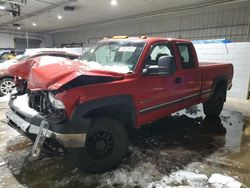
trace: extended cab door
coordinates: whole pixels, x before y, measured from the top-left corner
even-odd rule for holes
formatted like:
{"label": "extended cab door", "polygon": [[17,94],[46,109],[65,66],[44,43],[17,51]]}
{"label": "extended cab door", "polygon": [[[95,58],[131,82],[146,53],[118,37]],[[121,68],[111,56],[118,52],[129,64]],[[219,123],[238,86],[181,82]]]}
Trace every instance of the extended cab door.
{"label": "extended cab door", "polygon": [[194,47],[193,47],[192,43],[184,42],[177,42],[176,45],[178,53],[177,58],[179,69],[176,73],[176,82],[179,86],[179,96],[181,96],[183,100],[182,101],[183,105],[188,107],[195,104],[195,103],[199,101],[200,97],[201,81],[201,74],[199,69],[198,62]]}
{"label": "extended cab door", "polygon": [[[139,110],[139,123],[140,125],[157,119],[163,116],[165,116],[175,111],[177,107],[180,97],[179,93],[183,91],[180,89],[179,84],[176,84],[176,60],[175,55],[176,53],[173,47],[172,43],[165,41],[163,42],[157,42],[152,45],[144,63],[143,75],[140,80],[138,80],[140,87],[136,97],[138,102],[139,102],[138,106]],[[172,65],[174,66],[175,71],[170,74],[153,74],[145,71],[149,67],[153,67],[158,66],[158,60],[163,56],[172,57],[173,59]]]}

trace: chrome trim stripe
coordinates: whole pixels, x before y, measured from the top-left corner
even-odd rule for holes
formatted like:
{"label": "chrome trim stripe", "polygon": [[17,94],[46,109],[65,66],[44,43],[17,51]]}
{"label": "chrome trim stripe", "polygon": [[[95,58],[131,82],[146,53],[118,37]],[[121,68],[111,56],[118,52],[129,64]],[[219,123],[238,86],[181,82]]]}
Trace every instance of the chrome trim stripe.
{"label": "chrome trim stripe", "polygon": [[195,97],[200,95],[200,93],[195,93],[197,94],[193,94],[182,98],[182,100],[185,100],[190,98]]}
{"label": "chrome trim stripe", "polygon": [[156,110],[156,109],[168,106],[174,103],[180,102],[182,99],[179,99],[175,100],[165,103],[158,105],[157,105],[143,109],[138,112],[140,113],[144,113],[152,110]]}
{"label": "chrome trim stripe", "polygon": [[151,111],[156,110],[160,108],[163,108],[176,103],[182,101],[187,100],[194,97],[204,94],[209,93],[213,90],[211,89],[207,89],[209,90],[200,91],[202,92],[197,93],[184,97],[180,99],[178,99],[171,101],[161,104],[153,106],[140,110],[139,113],[146,113]]}
{"label": "chrome trim stripe", "polygon": [[213,89],[210,89],[202,91],[202,94],[211,92],[212,90]]}

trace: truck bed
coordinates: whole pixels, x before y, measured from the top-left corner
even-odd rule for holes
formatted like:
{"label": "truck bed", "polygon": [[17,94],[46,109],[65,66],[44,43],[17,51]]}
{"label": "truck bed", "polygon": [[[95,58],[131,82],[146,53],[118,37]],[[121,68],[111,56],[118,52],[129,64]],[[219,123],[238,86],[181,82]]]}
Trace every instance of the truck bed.
{"label": "truck bed", "polygon": [[232,64],[226,63],[219,63],[205,62],[199,64],[199,68],[201,72],[201,85],[202,83],[201,87],[202,91],[208,90],[212,88],[214,83],[214,80],[222,78],[226,78],[227,82],[228,81],[227,85],[228,89],[232,86],[233,70],[233,68]]}

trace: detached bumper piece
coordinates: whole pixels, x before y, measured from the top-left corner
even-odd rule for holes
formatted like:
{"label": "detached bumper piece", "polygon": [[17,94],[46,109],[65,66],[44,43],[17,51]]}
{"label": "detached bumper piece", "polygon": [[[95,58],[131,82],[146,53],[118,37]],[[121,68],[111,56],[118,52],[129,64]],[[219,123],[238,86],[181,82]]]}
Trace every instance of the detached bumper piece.
{"label": "detached bumper piece", "polygon": [[49,123],[45,121],[42,121],[40,127],[39,131],[36,138],[35,143],[34,143],[31,155],[34,160],[37,160],[39,158],[41,151],[43,147],[49,127]]}
{"label": "detached bumper piece", "polygon": [[[85,145],[86,131],[82,129],[79,129],[80,125],[76,126],[68,121],[58,123],[49,121],[42,116],[38,114],[29,114],[21,110],[21,107],[17,107],[13,105],[13,101],[10,101],[9,106],[11,107],[6,111],[6,116],[8,120],[8,124],[22,134],[33,139],[31,140],[36,140],[34,145],[33,152],[34,156],[39,154],[40,145],[42,145],[45,139],[54,139],[65,147],[68,148],[77,148],[84,147]],[[89,121],[85,121],[82,123],[89,123]],[[76,127],[77,129],[73,128]]]}

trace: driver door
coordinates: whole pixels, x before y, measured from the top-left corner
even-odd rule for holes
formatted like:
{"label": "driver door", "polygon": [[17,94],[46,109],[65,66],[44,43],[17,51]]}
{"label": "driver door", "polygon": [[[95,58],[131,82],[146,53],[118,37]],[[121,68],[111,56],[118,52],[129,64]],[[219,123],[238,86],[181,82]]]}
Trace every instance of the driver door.
{"label": "driver door", "polygon": [[[151,121],[160,117],[164,115],[169,111],[169,107],[168,103],[170,103],[178,98],[178,93],[179,91],[178,84],[175,84],[175,72],[171,75],[157,75],[143,74],[140,91],[141,91],[138,97],[139,103],[139,113],[141,116],[142,123],[146,123],[147,121]],[[161,56],[170,56],[174,57],[174,53],[171,44],[166,42],[161,42],[155,44],[151,46],[151,49],[147,57],[145,62],[145,66],[158,66],[158,61]],[[174,61],[173,63],[175,63],[175,59]]]}

